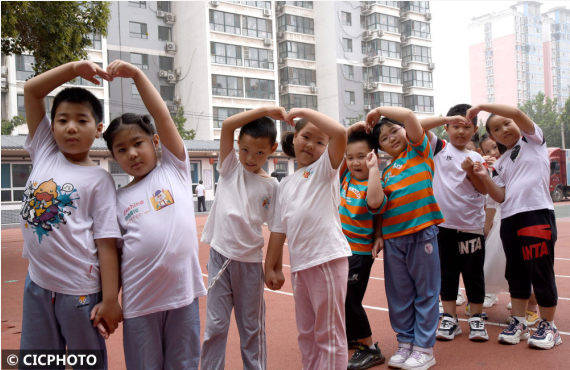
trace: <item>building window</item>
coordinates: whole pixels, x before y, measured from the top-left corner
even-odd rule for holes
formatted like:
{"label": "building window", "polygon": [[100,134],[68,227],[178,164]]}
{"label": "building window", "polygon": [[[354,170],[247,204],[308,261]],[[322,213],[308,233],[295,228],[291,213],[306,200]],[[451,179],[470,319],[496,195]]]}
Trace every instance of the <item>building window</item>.
{"label": "building window", "polygon": [[171,42],[172,40],[172,29],[169,27],[162,26],[158,26],[158,39],[161,41]]}
{"label": "building window", "polygon": [[213,120],[214,128],[221,128],[222,126],[223,121],[229,117],[244,111],[245,110],[241,108],[219,107],[213,107]]}
{"label": "building window", "polygon": [[271,9],[271,1],[241,1],[242,4],[254,7],[262,8],[267,9]]}
{"label": "building window", "polygon": [[192,183],[192,194],[195,194],[195,189],[201,179],[201,162],[199,161],[190,161],[190,171]]}
{"label": "building window", "polygon": [[175,90],[174,85],[161,85],[160,88],[160,94],[164,101],[166,101],[170,102],[174,101]]}
{"label": "building window", "polygon": [[408,20],[402,23],[402,34],[406,36],[410,36],[429,39],[431,37],[430,30],[430,24],[425,22],[418,21],[412,20]]}
{"label": "building window", "polygon": [[1,163],[1,202],[21,201],[23,200],[23,196],[27,181],[32,169],[31,163]]}
{"label": "building window", "polygon": [[24,102],[24,96],[19,94],[17,96],[17,115],[23,118],[27,117],[26,116],[26,114]]}
{"label": "building window", "polygon": [[433,98],[432,96],[414,95],[404,96],[404,101],[405,107],[412,110],[416,112],[433,112],[434,109]]}
{"label": "building window", "polygon": [[342,69],[344,77],[344,78],[352,80],[354,80],[354,66],[350,65],[342,65]]}
{"label": "building window", "polygon": [[242,53],[241,46],[221,43],[212,42],[210,43],[211,53],[211,62],[214,63],[232,65],[242,66]]}
{"label": "building window", "polygon": [[288,5],[293,6],[306,8],[311,9],[313,8],[313,2],[311,1],[277,1],[277,5]]}
{"label": "building window", "polygon": [[278,31],[285,31],[301,33],[306,34],[314,34],[314,20],[311,18],[293,15],[286,14],[278,17]]}
{"label": "building window", "polygon": [[379,106],[397,106],[402,107],[403,105],[402,98],[402,94],[398,93],[390,92],[383,92],[379,91],[381,92],[376,92],[368,94],[365,94],[364,99],[365,97],[365,104],[371,106],[371,108]]}
{"label": "building window", "polygon": [[131,93],[132,97],[140,97],[140,94],[137,88],[135,83],[131,83]]}
{"label": "building window", "polygon": [[174,58],[170,57],[163,56],[159,56],[159,69],[162,70],[173,71],[174,69]]}
{"label": "building window", "polygon": [[263,19],[254,17],[246,16],[244,24],[243,34],[247,36],[263,38],[272,38],[272,24],[270,20]]}
{"label": "building window", "polygon": [[35,62],[35,58],[30,55],[16,55],[15,61],[16,63],[16,76],[17,80],[25,81],[34,75],[33,66]]}
{"label": "building window", "polygon": [[166,12],[171,12],[171,1],[157,1],[157,10],[163,11]]}
{"label": "building window", "polygon": [[405,11],[412,11],[424,14],[428,12],[429,12],[430,8],[429,5],[429,1],[402,1],[401,4],[401,9]]}
{"label": "building window", "polygon": [[365,54],[371,56],[375,56],[380,55],[385,57],[401,59],[401,45],[399,42],[377,39],[376,39],[367,43],[366,48]]}
{"label": "building window", "polygon": [[432,73],[427,71],[410,70],[403,73],[403,83],[404,87],[422,87],[431,88],[433,87],[432,82]]}
{"label": "building window", "polygon": [[401,78],[402,74],[401,72],[401,68],[394,67],[382,65],[382,66],[377,65],[372,67],[364,68],[364,81],[371,82],[378,82],[396,84],[401,84],[402,82]]}
{"label": "building window", "polygon": [[212,75],[212,94],[215,95],[227,96],[236,97],[243,97],[243,78],[239,77],[232,76],[218,75]]}
{"label": "building window", "polygon": [[102,41],[101,34],[99,33],[93,33],[86,36],[91,40],[91,49],[97,50],[101,50],[102,48]]}
{"label": "building window", "polygon": [[305,86],[309,86],[316,85],[316,72],[315,70],[296,68],[288,67],[280,69],[280,79],[282,83],[287,84],[300,85]]}
{"label": "building window", "polygon": [[379,29],[387,32],[398,33],[399,31],[398,26],[399,22],[399,18],[394,16],[378,13],[374,13],[367,16],[366,21],[367,29]]}
{"label": "building window", "polygon": [[146,9],[146,1],[129,1],[129,6],[135,7],[142,8]]}
{"label": "building window", "polygon": [[309,60],[315,60],[315,45],[313,44],[302,43],[293,41],[287,41],[279,43],[279,58],[289,58]]}
{"label": "building window", "polygon": [[417,61],[415,62],[430,63],[431,61],[431,48],[423,46],[415,45],[408,45],[402,49],[403,55],[402,59],[406,62]]}
{"label": "building window", "polygon": [[349,90],[345,91],[345,104],[355,105],[355,92],[353,91],[347,91]]}
{"label": "building window", "polygon": [[214,10],[210,10],[210,29],[216,31],[229,33],[236,34],[241,34],[240,19],[240,15],[238,14],[228,13]]}
{"label": "building window", "polygon": [[343,38],[342,41],[343,50],[346,52],[352,52],[352,39],[347,38]]}
{"label": "building window", "polygon": [[273,51],[268,49],[262,49],[250,47],[244,47],[244,53],[243,51],[244,59],[244,63],[246,67],[258,68],[267,69],[274,69]]}
{"label": "building window", "polygon": [[274,171],[277,172],[288,174],[288,161],[279,161],[275,164],[274,169]]}
{"label": "building window", "polygon": [[147,24],[145,23],[134,22],[130,21],[129,24],[129,36],[135,38],[148,39],[148,37]]}
{"label": "building window", "polygon": [[317,95],[289,94],[284,95],[280,96],[280,100],[281,104],[287,111],[294,107],[305,108],[310,108],[316,110],[317,108]]}
{"label": "building window", "polygon": [[148,55],[146,54],[130,53],[130,62],[137,67],[142,70],[148,70],[149,68],[148,59]]}
{"label": "building window", "polygon": [[352,24],[351,12],[350,14],[350,12],[341,11],[341,19],[342,25],[349,26],[353,25]]}
{"label": "building window", "polygon": [[275,84],[273,80],[269,80],[253,78],[245,78],[245,93],[246,97],[251,98],[262,99],[275,100]]}

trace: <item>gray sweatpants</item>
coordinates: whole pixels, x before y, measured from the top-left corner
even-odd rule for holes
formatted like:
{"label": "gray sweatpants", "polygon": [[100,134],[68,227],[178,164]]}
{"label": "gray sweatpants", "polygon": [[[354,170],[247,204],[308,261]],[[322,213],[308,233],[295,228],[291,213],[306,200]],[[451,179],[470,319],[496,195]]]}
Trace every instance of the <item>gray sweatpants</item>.
{"label": "gray sweatpants", "polygon": [[133,318],[125,319],[123,324],[124,336],[123,344],[126,364],[127,369],[156,369],[175,370],[198,369],[200,346],[200,325],[198,297],[191,304],[175,309],[157,312]]}
{"label": "gray sweatpants", "polygon": [[107,366],[107,357],[105,341],[93,325],[90,319],[90,313],[93,307],[101,301],[101,292],[82,296],[57,293],[44,289],[33,282],[27,274],[24,288],[22,328],[20,350],[79,350],[97,350],[102,357],[105,370]]}
{"label": "gray sweatpants", "polygon": [[228,259],[211,248],[208,266],[208,279],[209,285],[215,280],[214,284],[208,289],[206,321],[201,357],[201,368],[207,370],[224,369],[227,338],[232,308],[235,308],[235,317],[240,337],[241,353],[244,369],[266,369],[265,306],[263,297],[264,279],[262,263],[248,263],[231,260],[226,264],[224,272],[220,272]]}

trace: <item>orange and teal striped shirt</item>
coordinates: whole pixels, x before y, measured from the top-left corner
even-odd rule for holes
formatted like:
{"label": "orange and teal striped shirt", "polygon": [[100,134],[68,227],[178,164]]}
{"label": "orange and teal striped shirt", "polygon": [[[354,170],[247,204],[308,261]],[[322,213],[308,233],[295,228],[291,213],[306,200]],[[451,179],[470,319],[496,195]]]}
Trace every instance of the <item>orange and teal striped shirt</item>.
{"label": "orange and teal striped shirt", "polygon": [[382,186],[388,199],[381,211],[383,219],[382,228],[383,238],[387,239],[412,234],[432,225],[437,225],[445,220],[434,196],[433,188],[434,163],[427,136],[424,132],[422,140],[417,144],[408,142],[407,148],[382,171]]}
{"label": "orange and teal striped shirt", "polygon": [[[341,176],[340,202],[339,211],[342,229],[351,248],[353,254],[371,255],[371,252],[374,240],[374,215],[378,214],[382,207],[376,210],[368,208],[367,199],[368,179],[362,180],[353,179],[349,170],[345,170]],[[387,201],[385,196],[383,205]]]}

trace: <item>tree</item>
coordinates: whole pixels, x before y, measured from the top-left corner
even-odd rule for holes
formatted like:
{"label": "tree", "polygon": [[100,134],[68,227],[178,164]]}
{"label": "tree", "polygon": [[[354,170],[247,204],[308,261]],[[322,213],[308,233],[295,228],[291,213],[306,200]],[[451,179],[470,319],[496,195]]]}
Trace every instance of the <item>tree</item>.
{"label": "tree", "polygon": [[196,134],[194,129],[185,129],[184,125],[187,120],[184,114],[184,109],[181,105],[177,105],[177,111],[172,116],[174,122],[181,136],[185,140],[193,140]]}
{"label": "tree", "polygon": [[30,53],[35,57],[34,72],[38,74],[65,63],[77,60],[86,59],[87,55],[85,48],[92,45],[92,38],[94,34],[106,35],[108,22],[110,17],[109,3],[100,2],[54,1],[39,2],[25,1],[8,1],[2,2],[1,11],[2,34],[1,43],[1,49],[3,54],[23,54]]}
{"label": "tree", "polygon": [[561,114],[559,118],[562,129],[563,127],[565,142],[565,147],[570,147],[569,135],[570,121],[570,96],[566,101],[563,109]]}
{"label": "tree", "polygon": [[[556,102],[546,96],[541,92],[539,92],[534,99],[530,100],[519,106],[519,108],[524,112],[542,129],[546,142],[549,147],[561,147],[561,136],[559,115],[556,109]],[[569,138],[566,131],[565,137],[567,143]]]}
{"label": "tree", "polygon": [[14,129],[18,126],[26,123],[25,119],[20,116],[15,116],[10,120],[2,120],[1,123],[1,134],[4,135],[11,135]]}

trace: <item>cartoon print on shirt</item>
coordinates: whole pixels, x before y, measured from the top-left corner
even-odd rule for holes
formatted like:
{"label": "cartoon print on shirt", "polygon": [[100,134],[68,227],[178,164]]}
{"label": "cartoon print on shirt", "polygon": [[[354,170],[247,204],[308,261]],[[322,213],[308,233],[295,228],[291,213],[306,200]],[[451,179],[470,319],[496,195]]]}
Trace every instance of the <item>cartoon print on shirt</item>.
{"label": "cartoon print on shirt", "polygon": [[152,205],[155,211],[161,210],[162,209],[172,204],[174,204],[174,201],[169,190],[163,189],[159,190],[156,190],[153,195],[150,199]]}
{"label": "cartoon print on shirt", "polygon": [[269,196],[267,196],[263,198],[262,203],[262,207],[266,209],[268,209],[270,207],[271,203],[271,197]]}
{"label": "cartoon print on shirt", "polygon": [[71,214],[70,208],[76,209],[74,202],[80,197],[72,198],[72,195],[78,191],[72,184],[67,183],[62,186],[57,185],[53,178],[39,184],[36,182],[30,182],[24,191],[22,208],[20,212],[22,219],[26,221],[25,227],[31,226],[38,237],[40,244],[44,235],[46,235],[61,223],[66,224],[65,216]]}

